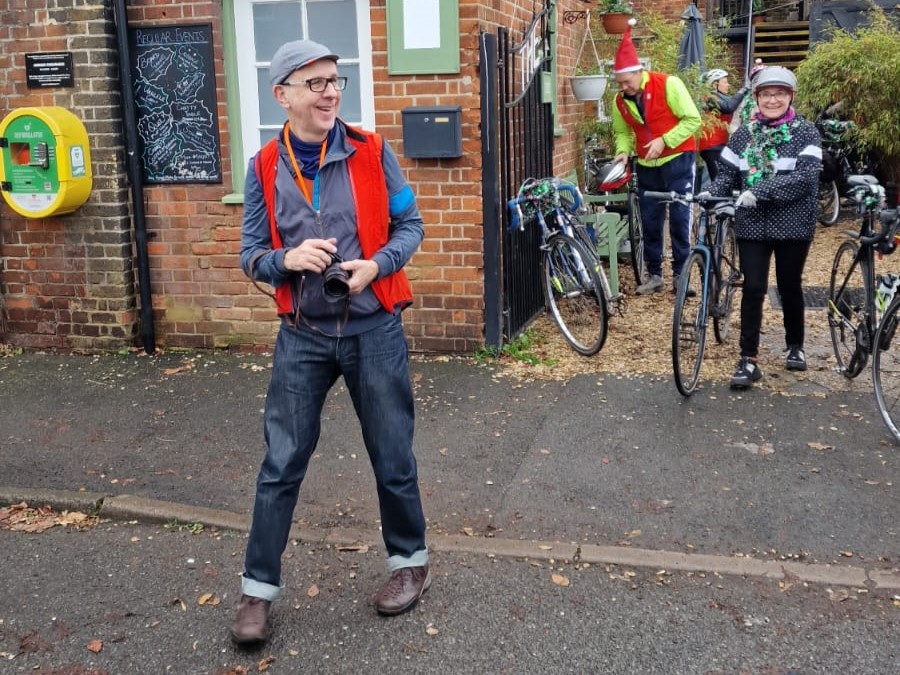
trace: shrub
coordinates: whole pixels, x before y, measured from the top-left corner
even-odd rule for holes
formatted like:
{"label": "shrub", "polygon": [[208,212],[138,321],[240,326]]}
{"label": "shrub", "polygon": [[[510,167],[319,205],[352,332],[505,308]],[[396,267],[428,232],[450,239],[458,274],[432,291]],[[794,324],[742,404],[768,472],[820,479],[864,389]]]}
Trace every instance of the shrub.
{"label": "shrub", "polygon": [[857,141],[861,148],[872,151],[878,161],[880,178],[884,181],[900,182],[900,62],[900,29],[880,8],[873,6],[870,11],[871,23],[852,34],[839,30],[829,31],[829,41],[816,44],[808,57],[796,70],[799,90],[797,108],[812,120],[833,104],[843,100],[841,115],[856,122],[859,126]]}

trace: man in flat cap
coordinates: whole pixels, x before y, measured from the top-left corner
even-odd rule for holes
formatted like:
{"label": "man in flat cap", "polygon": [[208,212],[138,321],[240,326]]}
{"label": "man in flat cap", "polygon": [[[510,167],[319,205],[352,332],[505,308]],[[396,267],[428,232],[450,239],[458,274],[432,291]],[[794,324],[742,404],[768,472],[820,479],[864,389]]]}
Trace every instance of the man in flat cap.
{"label": "man in flat cap", "polygon": [[413,451],[414,407],[401,311],[413,302],[410,285],[403,268],[423,239],[423,225],[412,190],[403,177],[396,156],[379,135],[348,126],[337,117],[347,78],[338,74],[338,56],[316,41],[300,40],[284,44],[274,55],[269,69],[273,95],[288,117],[282,131],[251,160],[246,180],[241,252],[241,268],[254,281],[271,285],[281,321],[265,407],[264,432],[267,450],[258,475],[256,496],[242,579],[242,596],[231,636],[240,646],[259,645],[269,638],[269,608],[283,590],[281,563],[301,485],[320,434],[321,414],[328,392],[341,375],[349,391],[376,480],[382,535],[388,556],[389,580],[374,596],[375,609],[382,615],[397,615],[414,607],[431,582],[424,518]]}

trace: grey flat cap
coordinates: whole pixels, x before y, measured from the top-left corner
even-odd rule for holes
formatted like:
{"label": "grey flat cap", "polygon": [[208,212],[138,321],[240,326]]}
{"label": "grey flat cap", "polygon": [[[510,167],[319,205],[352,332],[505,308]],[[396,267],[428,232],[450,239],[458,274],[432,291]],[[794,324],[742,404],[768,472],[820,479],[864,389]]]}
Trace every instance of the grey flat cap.
{"label": "grey flat cap", "polygon": [[330,59],[336,62],[340,57],[332,52],[325,46],[316,42],[308,40],[297,40],[282,45],[273,56],[269,69],[270,81],[273,86],[282,83],[296,70],[321,59]]}

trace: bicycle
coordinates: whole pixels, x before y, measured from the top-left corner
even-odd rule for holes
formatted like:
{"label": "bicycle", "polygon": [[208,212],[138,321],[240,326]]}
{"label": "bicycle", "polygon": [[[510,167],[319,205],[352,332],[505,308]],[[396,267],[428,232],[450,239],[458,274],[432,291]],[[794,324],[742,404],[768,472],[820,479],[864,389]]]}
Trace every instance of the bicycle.
{"label": "bicycle", "polygon": [[[874,336],[880,324],[875,290],[875,253],[890,254],[895,248],[894,236],[897,230],[896,212],[882,209],[885,191],[872,175],[855,175],[848,178],[851,199],[855,202],[861,222],[859,233],[847,232],[849,238],[838,247],[832,266],[827,307],[827,317],[833,348],[839,371],[849,379],[857,377],[863,370],[873,352]],[[880,220],[880,228],[876,232],[876,225]]]}
{"label": "bicycle", "polygon": [[597,353],[604,345],[607,335],[611,303],[618,306],[621,296],[613,297],[600,260],[593,248],[586,228],[576,219],[583,206],[583,199],[576,185],[555,178],[527,179],[522,185],[516,197],[508,201],[511,217],[510,229],[524,230],[527,221],[537,223],[541,230],[542,272],[542,286],[546,302],[555,321],[563,336],[578,353],[589,356]]}
{"label": "bicycle", "polygon": [[[638,192],[637,172],[635,168],[636,157],[630,157],[627,167],[599,157],[588,146],[585,150],[585,164],[584,168],[585,194],[601,199],[591,199],[595,203],[601,203],[609,212],[619,214],[620,218],[627,220],[627,233],[630,250],[631,267],[638,285],[643,284],[646,271],[644,259],[644,239]],[[615,192],[624,186],[626,192]]]}
{"label": "bicycle", "polygon": [[698,237],[682,267],[677,286],[672,329],[672,363],[676,387],[683,396],[690,396],[698,384],[706,342],[706,335],[710,316],[713,321],[715,338],[719,344],[727,340],[730,330],[735,293],[741,282],[740,260],[733,220],[734,214],[733,197],[703,197],[689,193],[647,191],[644,196],[665,201],[695,202],[706,210],[706,217],[700,219]]}
{"label": "bicycle", "polygon": [[819,198],[817,219],[823,226],[829,226],[835,223],[840,215],[841,203],[841,195],[846,194],[849,189],[848,179],[852,175],[863,175],[871,173],[871,161],[867,156],[854,150],[850,139],[856,128],[854,121],[833,119],[823,116],[816,120],[815,124],[822,138],[823,166],[819,183]]}
{"label": "bicycle", "polygon": [[[896,333],[900,308],[900,296],[896,293],[900,280],[896,275],[891,275],[890,283],[885,290],[884,296],[877,299],[884,302],[891,293],[893,297],[883,314],[874,337],[873,344],[879,347],[874,350],[873,365],[873,383],[877,404],[883,420],[895,439],[900,441],[900,354],[896,348],[891,349],[893,340]],[[900,208],[881,211],[882,229],[896,233],[900,225]]]}

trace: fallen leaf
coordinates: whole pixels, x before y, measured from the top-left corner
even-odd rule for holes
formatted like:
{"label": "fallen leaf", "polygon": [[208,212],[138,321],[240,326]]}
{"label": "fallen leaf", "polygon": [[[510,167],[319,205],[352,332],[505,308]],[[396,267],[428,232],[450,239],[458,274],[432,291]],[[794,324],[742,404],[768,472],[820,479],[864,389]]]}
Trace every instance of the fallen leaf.
{"label": "fallen leaf", "polygon": [[547,551],[552,550],[553,547],[548,545],[539,545],[539,549]]}
{"label": "fallen leaf", "polygon": [[319,593],[319,590],[316,584],[312,584],[309,588],[307,592],[308,597],[312,598],[316,597]]}
{"label": "fallen leaf", "polygon": [[434,624],[429,623],[426,627],[425,631],[428,635],[433,636],[438,634],[439,630],[432,625]]}
{"label": "fallen leaf", "polygon": [[268,656],[258,662],[257,666],[259,671],[262,672],[268,669],[270,665],[276,661],[276,656]]}
{"label": "fallen leaf", "polygon": [[824,451],[833,450],[835,446],[820,443],[816,442],[808,442],[807,445],[811,449],[819,451]]}
{"label": "fallen leaf", "polygon": [[199,605],[207,605],[216,606],[220,604],[221,600],[212,593],[205,593],[199,597],[198,602]]}
{"label": "fallen leaf", "polygon": [[448,452],[448,448],[444,447],[444,448],[439,449],[439,454],[443,456],[447,456]]}
{"label": "fallen leaf", "polygon": [[88,650],[98,655],[103,649],[103,644],[101,640],[91,640],[86,646]]}
{"label": "fallen leaf", "polygon": [[462,527],[462,532],[468,536],[472,537],[476,535],[471,527]]}
{"label": "fallen leaf", "polygon": [[570,580],[565,576],[558,574],[553,573],[551,577],[552,582],[557,585],[563,587],[568,587],[570,584]]}
{"label": "fallen leaf", "polygon": [[636,538],[636,537],[640,536],[642,532],[641,529],[635,529],[625,534],[625,536],[630,539]]}
{"label": "fallen leaf", "polygon": [[843,557],[852,558],[855,554],[851,551],[840,551],[840,555]]}

